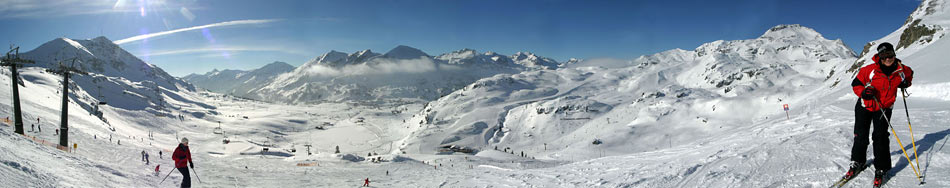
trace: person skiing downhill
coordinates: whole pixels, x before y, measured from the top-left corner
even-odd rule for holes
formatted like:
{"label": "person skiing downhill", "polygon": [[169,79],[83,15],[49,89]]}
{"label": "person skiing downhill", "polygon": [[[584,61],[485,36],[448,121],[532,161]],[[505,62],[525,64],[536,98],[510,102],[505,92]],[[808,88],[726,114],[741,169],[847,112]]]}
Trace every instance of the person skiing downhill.
{"label": "person skiing downhill", "polygon": [[873,185],[877,187],[883,184],[885,175],[892,166],[890,156],[888,126],[892,111],[892,107],[895,103],[898,89],[910,87],[913,76],[912,68],[902,64],[900,59],[896,58],[894,48],[890,43],[885,42],[877,46],[877,53],[871,58],[875,63],[861,68],[852,83],[853,91],[859,98],[855,107],[854,141],[851,153],[851,165],[844,178],[849,179],[864,169],[866,161],[866,153],[869,142],[868,137],[870,126],[873,122],[873,132],[870,136],[874,142],[873,149],[875,173]]}
{"label": "person skiing downhill", "polygon": [[368,178],[367,177],[364,181],[363,187],[364,186],[368,187],[370,182]]}
{"label": "person skiing downhill", "polygon": [[190,162],[190,166],[193,170],[194,164],[191,157],[189,146],[188,147],[189,142],[187,138],[182,138],[181,142],[175,150],[174,150],[172,158],[175,162],[175,166],[183,176],[183,180],[181,186],[182,188],[186,188],[191,187],[190,174],[188,169],[188,165]]}

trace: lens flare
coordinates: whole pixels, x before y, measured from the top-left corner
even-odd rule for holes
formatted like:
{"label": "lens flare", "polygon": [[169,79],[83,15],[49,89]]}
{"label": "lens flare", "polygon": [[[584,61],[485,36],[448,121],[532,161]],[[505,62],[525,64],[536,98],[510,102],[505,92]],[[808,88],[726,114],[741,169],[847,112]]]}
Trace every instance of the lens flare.
{"label": "lens flare", "polygon": [[139,3],[139,9],[141,17],[145,17],[146,15],[145,7],[147,2],[143,1],[145,0],[140,0]]}
{"label": "lens flare", "polygon": [[[144,54],[143,59],[145,62],[149,62],[150,60],[150,56],[147,54],[151,54],[150,51],[148,43],[148,38],[144,38],[146,39],[143,39],[141,45],[140,43],[142,53],[140,54]],[[148,33],[148,29],[144,27],[141,27],[139,31],[140,34],[146,34]]]}
{"label": "lens flare", "polygon": [[211,34],[207,28],[202,28],[202,33],[205,38],[211,43],[213,44],[215,43],[215,39],[214,38]]}
{"label": "lens flare", "polygon": [[[203,35],[209,43],[214,46],[216,42],[215,38],[213,36],[210,32],[210,30],[206,28],[202,28],[201,30]],[[221,49],[219,49],[220,52],[222,57],[224,57],[228,59],[230,59],[231,55],[230,54],[227,50]]]}

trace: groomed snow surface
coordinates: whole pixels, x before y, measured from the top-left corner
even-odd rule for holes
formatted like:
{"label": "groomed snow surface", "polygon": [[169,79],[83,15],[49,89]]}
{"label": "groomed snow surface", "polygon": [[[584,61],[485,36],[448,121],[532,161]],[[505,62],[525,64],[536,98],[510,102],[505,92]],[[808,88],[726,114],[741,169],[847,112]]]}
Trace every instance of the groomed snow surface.
{"label": "groomed snow surface", "polygon": [[[196,187],[351,187],[361,185],[364,178],[370,178],[373,187],[783,187],[826,187],[846,170],[851,141],[854,97],[820,97],[792,112],[790,121],[780,113],[773,113],[768,119],[749,124],[723,128],[715,134],[678,140],[670,145],[660,145],[656,150],[602,157],[559,160],[533,160],[491,149],[483,150],[476,155],[390,154],[390,144],[406,134],[401,120],[413,116],[409,113],[392,113],[390,109],[420,110],[423,106],[413,105],[380,108],[342,104],[325,104],[313,106],[293,106],[275,105],[206,93],[191,95],[217,107],[218,115],[197,119],[190,116],[183,121],[174,118],[149,115],[115,116],[127,122],[140,121],[159,122],[164,126],[147,128],[141,125],[112,125],[131,127],[113,132],[101,126],[94,117],[75,109],[71,115],[71,142],[78,143],[78,151],[67,153],[12,133],[12,127],[0,126],[0,168],[4,182],[10,185],[38,187],[176,187],[182,177],[175,171],[164,183],[158,184],[169,171],[172,164],[168,157],[175,145],[175,134],[190,138],[200,183],[193,177]],[[919,97],[950,91],[945,83],[915,85],[933,92],[916,92],[909,98],[920,164],[927,183],[922,187],[948,187],[950,182],[943,174],[950,172],[950,149],[945,149],[950,122],[946,117],[950,111],[950,102],[942,98]],[[25,82],[23,103],[26,123],[31,125],[38,113],[45,130],[41,133],[28,130],[27,134],[55,142],[54,127],[58,125],[58,104],[54,88]],[[898,149],[896,141],[892,140],[893,178],[886,184],[896,187],[916,187],[917,179]],[[385,162],[373,163],[367,159],[354,162],[332,152],[338,144],[343,153],[365,157],[367,152],[378,152]],[[903,114],[896,110],[893,122],[907,149],[911,148]],[[856,187],[870,186],[872,173],[864,173],[851,183]],[[57,79],[53,75],[26,68],[22,74]],[[627,148],[622,146],[603,147],[590,145],[590,152]],[[149,152],[152,164],[148,165],[141,161],[141,150]],[[304,144],[312,144],[313,155],[307,156]],[[220,120],[223,134],[212,134]],[[221,143],[224,135],[233,140],[229,145]],[[269,152],[261,155],[263,145],[271,146]],[[160,174],[153,171],[156,163],[162,165]],[[2,110],[9,115],[9,103],[4,103]],[[154,139],[148,139],[146,130],[154,131]],[[845,95],[848,91],[842,90],[830,96]],[[9,76],[0,81],[9,87]],[[163,150],[164,159],[158,159],[158,150]],[[10,97],[10,92],[0,92],[5,99]],[[323,130],[315,129],[314,125],[326,125]],[[293,146],[297,152],[286,151]]]}

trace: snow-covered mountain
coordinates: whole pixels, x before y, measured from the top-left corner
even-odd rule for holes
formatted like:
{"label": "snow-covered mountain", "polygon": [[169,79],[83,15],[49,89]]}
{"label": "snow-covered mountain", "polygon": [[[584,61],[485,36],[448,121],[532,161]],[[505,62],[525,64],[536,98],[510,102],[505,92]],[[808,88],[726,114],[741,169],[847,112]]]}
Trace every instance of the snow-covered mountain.
{"label": "snow-covered mountain", "polygon": [[[141,60],[104,37],[98,37],[93,39],[81,40],[62,38],[58,38],[45,43],[34,49],[21,54],[21,58],[34,60],[36,64],[27,64],[26,67],[35,67],[46,70],[59,68],[61,64],[67,66],[72,66],[90,74],[86,75],[72,74],[70,82],[77,85],[71,85],[71,97],[79,102],[83,109],[92,112],[96,108],[94,104],[102,102],[106,103],[110,106],[126,110],[141,110],[146,109],[156,114],[164,114],[169,112],[165,107],[170,107],[170,101],[180,97],[173,94],[173,92],[194,91],[194,86],[170,75],[160,68]],[[25,79],[36,82],[39,77],[24,76]],[[74,66],[72,60],[76,60]]]}
{"label": "snow-covered mountain", "polygon": [[203,75],[191,74],[181,78],[182,79],[199,87],[207,89],[211,91],[222,93],[246,93],[250,90],[255,89],[273,80],[278,75],[292,71],[295,67],[283,62],[276,61],[260,68],[248,71],[236,70],[214,70]]}
{"label": "snow-covered mountain", "polygon": [[637,58],[625,68],[611,69],[600,67],[567,68],[498,75],[480,80],[427,105],[426,109],[410,121],[417,131],[404,141],[403,151],[429,153],[438,150],[439,146],[450,144],[482,149],[511,147],[543,158],[563,160],[567,153],[599,156],[604,154],[586,152],[592,147],[603,147],[590,144],[596,140],[614,150],[604,152],[609,155],[625,154],[655,150],[668,141],[687,140],[711,134],[720,134],[774,114],[775,105],[798,102],[794,97],[809,93],[828,93],[835,80],[829,78],[846,69],[855,59],[853,52],[839,40],[828,40],[812,29],[798,25],[780,25],[772,28],[756,39],[729,41],[716,41],[704,44],[692,51],[676,49]]}
{"label": "snow-covered mountain", "polygon": [[[521,52],[511,56],[505,56],[492,52],[480,53],[470,49],[465,49],[448,53],[433,57],[420,50],[411,47],[400,45],[383,54],[375,53],[367,49],[349,54],[336,51],[332,51],[311,60],[292,71],[276,76],[273,81],[252,83],[242,82],[230,82],[236,85],[215,87],[239,87],[243,90],[227,90],[232,95],[283,103],[310,103],[324,101],[396,101],[400,100],[423,101],[433,100],[482,78],[504,73],[511,74],[527,70],[554,69],[560,64],[552,59],[538,56],[531,53]],[[231,75],[226,74],[217,78],[209,78],[204,82],[224,84],[229,81],[218,81],[218,79],[232,79]],[[241,73],[230,73],[236,75]]]}
{"label": "snow-covered mountain", "polygon": [[120,47],[105,37],[98,37],[93,39],[83,40],[77,40],[65,38],[58,38],[45,43],[34,49],[22,54],[21,57],[34,60],[36,64],[26,66],[35,66],[49,68],[56,68],[62,63],[68,66],[71,64],[70,58],[77,58],[76,68],[88,72],[108,77],[121,77],[133,82],[153,81],[160,86],[170,89],[178,89],[177,85],[186,86],[189,85],[173,77],[154,65],[146,63]]}

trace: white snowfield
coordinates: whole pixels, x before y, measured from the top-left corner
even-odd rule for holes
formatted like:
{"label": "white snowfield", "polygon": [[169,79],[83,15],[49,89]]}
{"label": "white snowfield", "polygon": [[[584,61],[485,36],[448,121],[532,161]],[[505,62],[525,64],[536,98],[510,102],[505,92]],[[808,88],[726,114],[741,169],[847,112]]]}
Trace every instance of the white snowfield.
{"label": "white snowfield", "polygon": [[[55,61],[79,54],[88,62],[112,62],[84,67],[92,74],[70,78],[70,142],[79,148],[69,153],[50,147],[59,141],[54,132],[59,126],[62,76],[44,72],[56,62],[51,58],[19,70],[24,85],[19,86],[26,136],[16,135],[7,123],[0,125],[0,182],[9,187],[177,187],[182,179],[169,157],[181,137],[189,138],[195,166],[192,182],[195,187],[357,187],[368,177],[372,187],[828,187],[848,169],[853,136],[854,108],[857,98],[850,87],[857,66],[869,63],[879,42],[898,44],[906,28],[929,28],[935,31],[898,48],[897,57],[915,70],[915,78],[907,99],[914,137],[908,128],[902,98],[895,105],[891,122],[903,144],[891,137],[890,150],[893,166],[886,187],[950,187],[950,148],[945,149],[950,133],[950,80],[943,72],[950,70],[944,60],[950,41],[944,38],[950,25],[950,4],[941,0],[925,0],[903,27],[873,43],[870,53],[856,55],[838,40],[827,40],[817,32],[801,25],[778,25],[756,39],[710,42],[692,50],[675,49],[609,66],[585,66],[585,61],[572,61],[568,66],[540,63],[535,65],[560,67],[499,74],[479,79],[432,101],[410,100],[347,100],[320,103],[304,102],[307,96],[278,94],[309,92],[279,89],[301,87],[273,87],[274,97],[292,104],[276,104],[202,91],[138,59],[103,38],[87,40],[57,39],[26,54],[41,58],[48,54],[60,54]],[[353,58],[433,58],[409,47],[397,47],[395,54],[381,55],[366,51],[349,54],[329,52],[308,66],[345,66],[349,61],[323,61]],[[3,68],[0,80],[0,113],[13,116],[10,69]],[[469,57],[485,58],[490,55],[464,50],[434,58],[453,66],[462,66]],[[846,187],[871,187],[873,172],[869,168]],[[289,84],[313,78],[288,74],[274,78]],[[345,88],[336,88],[337,97],[355,99]],[[920,185],[913,166],[918,164],[925,184]],[[107,102],[99,106],[103,119],[94,115],[96,102]],[[149,165],[140,159],[143,150],[149,153]],[[909,151],[912,162],[905,160],[901,147]],[[540,59],[535,55],[519,54],[522,59]],[[38,119],[43,131],[31,129]],[[311,71],[303,66],[290,72]],[[432,75],[430,70],[412,77]],[[790,106],[787,117],[782,105]],[[366,70],[383,67],[366,65]]]}

